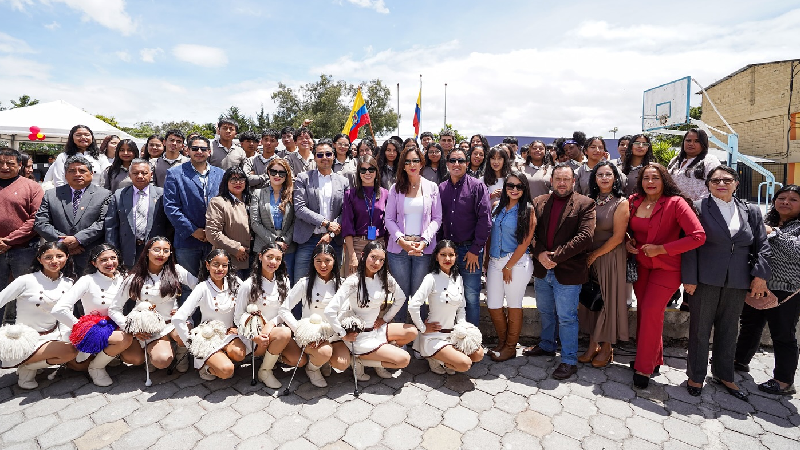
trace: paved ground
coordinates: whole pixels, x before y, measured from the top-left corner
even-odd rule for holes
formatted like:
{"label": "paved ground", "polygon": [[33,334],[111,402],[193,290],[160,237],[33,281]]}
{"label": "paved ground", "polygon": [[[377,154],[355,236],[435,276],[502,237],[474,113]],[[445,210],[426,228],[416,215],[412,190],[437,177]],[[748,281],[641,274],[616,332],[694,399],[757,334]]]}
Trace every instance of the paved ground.
{"label": "paved ground", "polygon": [[[176,449],[325,448],[454,449],[458,448],[571,449],[583,448],[668,449],[700,448],[757,450],[761,448],[800,449],[800,397],[777,398],[759,393],[753,383],[765,381],[772,366],[772,354],[760,353],[740,385],[752,393],[750,404],[736,400],[709,383],[699,398],[689,396],[680,384],[685,382],[683,349],[668,349],[667,365],[646,391],[632,390],[629,357],[618,357],[619,362],[601,370],[585,366],[570,381],[559,383],[548,377],[559,359],[520,357],[502,364],[486,360],[474,366],[467,375],[439,376],[429,372],[425,361],[416,361],[387,381],[374,376],[363,385],[363,394],[354,399],[351,371],[330,377],[328,389],[313,388],[301,370],[295,381],[296,391],[288,396],[277,398],[261,384],[251,388],[249,366],[240,367],[233,380],[203,382],[194,370],[186,374],[168,376],[164,370],[154,374],[154,386],[145,389],[142,368],[111,368],[115,385],[97,389],[84,374],[64,371],[52,382],[40,374],[40,390],[22,391],[16,385],[16,375],[10,370],[0,371],[0,447],[4,449]],[[288,372],[283,375],[284,386],[288,381]]]}

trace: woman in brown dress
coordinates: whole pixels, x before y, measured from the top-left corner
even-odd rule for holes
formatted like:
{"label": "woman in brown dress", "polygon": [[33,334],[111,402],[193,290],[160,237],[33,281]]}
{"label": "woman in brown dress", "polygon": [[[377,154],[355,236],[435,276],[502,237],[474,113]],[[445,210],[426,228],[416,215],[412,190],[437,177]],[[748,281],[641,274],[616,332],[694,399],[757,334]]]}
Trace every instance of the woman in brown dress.
{"label": "woman in brown dress", "polygon": [[599,283],[604,303],[600,311],[594,312],[581,305],[579,307],[579,322],[581,331],[588,333],[590,337],[589,346],[585,353],[578,358],[578,362],[591,363],[595,367],[606,367],[613,359],[613,346],[619,340],[628,341],[628,311],[626,303],[626,262],[627,254],[624,244],[624,239],[630,215],[628,202],[623,193],[621,176],[614,164],[604,160],[595,165],[589,180],[589,196],[596,201],[596,225],[594,237],[594,249],[587,260]]}

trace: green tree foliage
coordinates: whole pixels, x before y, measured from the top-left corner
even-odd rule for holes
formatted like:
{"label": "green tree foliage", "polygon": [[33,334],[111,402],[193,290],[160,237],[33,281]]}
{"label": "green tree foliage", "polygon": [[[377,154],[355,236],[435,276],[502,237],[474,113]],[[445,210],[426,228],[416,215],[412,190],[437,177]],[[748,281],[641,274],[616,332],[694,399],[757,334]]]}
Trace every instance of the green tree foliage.
{"label": "green tree foliage", "polygon": [[33,99],[28,95],[21,95],[18,100],[10,100],[12,105],[12,109],[36,105],[40,101],[37,99]]}
{"label": "green tree foliage", "polygon": [[[655,144],[663,142],[667,143],[669,147],[680,147],[682,139],[682,136],[661,134],[656,133],[651,139],[654,144],[654,153],[655,151]],[[702,106],[690,107],[690,119],[700,120],[702,113]],[[667,129],[687,131],[696,126],[690,125],[681,125],[679,126],[669,127]]]}
{"label": "green tree foliage", "polygon": [[224,111],[219,117],[218,119],[227,118],[231,119],[238,124],[238,133],[249,130],[256,131],[257,127],[255,120],[249,116],[245,115],[239,108],[235,106],[231,106],[228,110]]}
{"label": "green tree foliage", "polygon": [[[652,148],[654,155],[659,163],[666,167],[668,164],[678,153],[677,147],[672,145],[666,140],[659,140],[661,141],[652,140]],[[669,136],[679,138],[677,145],[680,146],[680,136]]]}
{"label": "green tree foliage", "polygon": [[120,125],[116,119],[112,116],[105,116],[101,114],[96,114],[95,117],[100,120],[114,127],[119,128],[120,128]]}
{"label": "green tree foliage", "polygon": [[461,135],[458,130],[453,127],[453,125],[448,123],[446,128],[442,128],[438,133],[434,133],[434,137],[437,142],[441,133],[446,130],[445,129],[449,130],[453,132],[455,136],[455,141],[456,147],[462,140],[468,140],[469,137]]}
{"label": "green tree foliage", "polygon": [[269,114],[264,111],[263,103],[262,102],[260,110],[256,115],[255,121],[256,129],[252,131],[261,132],[269,128],[271,124],[270,121]]}

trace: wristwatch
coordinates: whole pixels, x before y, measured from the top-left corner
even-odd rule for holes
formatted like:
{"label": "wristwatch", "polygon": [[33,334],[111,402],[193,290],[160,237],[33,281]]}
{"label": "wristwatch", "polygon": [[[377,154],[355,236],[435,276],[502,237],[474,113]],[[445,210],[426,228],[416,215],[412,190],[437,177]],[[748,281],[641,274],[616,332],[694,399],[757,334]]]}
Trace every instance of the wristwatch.
{"label": "wristwatch", "polygon": [[329,232],[328,235],[329,235],[331,239],[335,238],[336,234],[333,232]]}

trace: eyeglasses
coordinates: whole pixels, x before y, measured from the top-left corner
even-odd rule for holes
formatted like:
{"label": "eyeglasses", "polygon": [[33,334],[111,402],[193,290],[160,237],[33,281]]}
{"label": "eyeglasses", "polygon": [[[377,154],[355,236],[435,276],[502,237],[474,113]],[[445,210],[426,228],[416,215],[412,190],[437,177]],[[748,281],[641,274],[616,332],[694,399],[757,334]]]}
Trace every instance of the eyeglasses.
{"label": "eyeglasses", "polygon": [[418,159],[409,159],[404,162],[404,164],[408,166],[408,165],[415,164],[420,164],[421,162],[421,160],[417,158]]}
{"label": "eyeglasses", "polygon": [[151,253],[158,254],[162,254],[167,255],[171,254],[171,250],[168,248],[152,248],[149,250]]}
{"label": "eyeglasses", "polygon": [[328,158],[332,158],[334,154],[332,153],[334,152],[325,152],[323,153],[316,153],[316,158],[321,159]]}
{"label": "eyeglasses", "polygon": [[636,141],[638,142],[633,142],[631,145],[634,147],[648,147],[650,144],[646,142],[642,142]]}
{"label": "eyeglasses", "polygon": [[467,160],[462,158],[449,158],[448,161],[449,163],[454,164],[466,164]]}
{"label": "eyeglasses", "polygon": [[230,180],[229,178],[229,183],[239,184],[243,184],[247,181],[243,178],[231,178]]}
{"label": "eyeglasses", "polygon": [[268,171],[271,176],[278,176],[276,177],[286,178],[288,174],[287,171],[282,170],[270,169]]}
{"label": "eyeglasses", "polygon": [[360,166],[359,171],[360,174],[375,173],[377,172],[377,169],[375,167],[371,167],[365,168],[366,167],[361,167]]}
{"label": "eyeglasses", "polygon": [[428,154],[433,154],[433,155],[442,153],[441,152],[441,151],[437,149],[430,149],[432,150],[428,150]]}
{"label": "eyeglasses", "polygon": [[508,190],[514,190],[523,191],[524,189],[524,184],[506,183],[505,188]]}
{"label": "eyeglasses", "polygon": [[596,178],[613,178],[615,174],[611,173],[597,173],[596,176]]}
{"label": "eyeglasses", "polygon": [[198,152],[205,152],[211,150],[207,147],[199,146],[192,146],[189,148],[193,151]]}
{"label": "eyeglasses", "polygon": [[722,184],[729,185],[733,184],[736,180],[733,178],[729,178],[725,177],[727,178],[713,178],[709,180],[710,183],[716,185]]}

